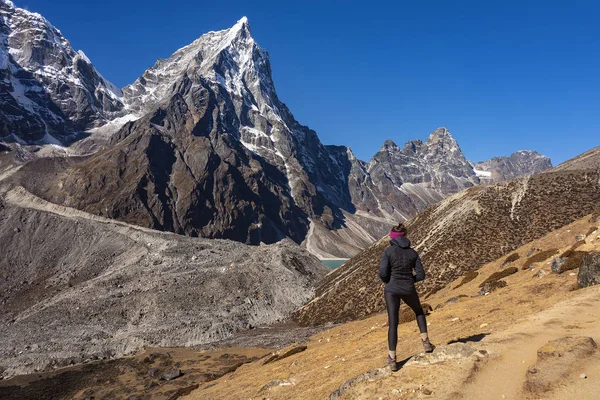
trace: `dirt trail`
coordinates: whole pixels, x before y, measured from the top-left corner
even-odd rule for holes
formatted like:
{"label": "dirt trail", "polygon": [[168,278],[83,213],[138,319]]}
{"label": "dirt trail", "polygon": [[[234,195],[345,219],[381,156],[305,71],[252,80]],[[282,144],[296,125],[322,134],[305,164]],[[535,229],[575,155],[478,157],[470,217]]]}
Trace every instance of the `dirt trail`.
{"label": "dirt trail", "polygon": [[[570,335],[574,336],[579,335],[590,336],[600,343],[600,288],[596,287],[584,291],[572,298],[558,304],[547,310],[533,316],[526,321],[490,337],[486,344],[492,352],[499,353],[499,357],[491,359],[470,384],[465,387],[461,394],[467,399],[479,398],[483,392],[490,399],[517,399],[528,398],[522,392],[527,369],[535,363],[537,358],[537,350],[549,341]],[[581,367],[581,371],[573,371],[575,377],[558,391],[544,395],[544,398],[551,399],[575,398],[580,399],[600,399],[600,360],[591,360],[588,364]],[[582,380],[578,374],[586,372],[588,379]],[[573,396],[573,390],[578,390],[578,396]]]}

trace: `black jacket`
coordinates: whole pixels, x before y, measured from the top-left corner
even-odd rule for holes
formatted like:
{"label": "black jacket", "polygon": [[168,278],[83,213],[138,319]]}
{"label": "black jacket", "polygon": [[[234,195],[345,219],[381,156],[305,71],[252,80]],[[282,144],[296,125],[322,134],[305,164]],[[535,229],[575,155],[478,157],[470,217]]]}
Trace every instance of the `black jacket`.
{"label": "black jacket", "polygon": [[396,294],[405,295],[409,294],[415,291],[414,283],[425,280],[425,273],[421,261],[417,252],[410,247],[410,241],[403,237],[401,237],[390,241],[390,246],[383,253],[380,265],[380,270],[379,274],[382,281],[386,283],[385,287],[385,291]]}

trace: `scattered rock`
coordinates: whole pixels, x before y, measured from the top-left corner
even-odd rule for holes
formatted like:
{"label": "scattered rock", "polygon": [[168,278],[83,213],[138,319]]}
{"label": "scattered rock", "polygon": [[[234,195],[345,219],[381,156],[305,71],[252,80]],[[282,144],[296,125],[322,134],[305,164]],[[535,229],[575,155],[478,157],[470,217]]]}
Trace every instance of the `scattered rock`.
{"label": "scattered rock", "polygon": [[280,387],[285,386],[290,386],[295,385],[295,381],[291,379],[281,379],[283,380],[276,379],[278,380],[273,380],[269,382],[259,389],[258,393],[260,393],[272,387],[276,386]]}
{"label": "scattered rock", "polygon": [[591,356],[596,352],[597,346],[594,340],[590,337],[571,337],[569,336],[549,342],[538,350],[537,355],[537,363],[527,371],[524,386],[524,390],[532,393],[543,393],[550,390],[563,379],[572,374],[573,370],[577,368],[579,361]]}
{"label": "scattered rock", "polygon": [[425,387],[422,391],[422,393],[428,396],[432,394],[433,392],[430,390],[426,388]]}
{"label": "scattered rock", "polygon": [[552,260],[551,270],[555,273],[560,273],[561,271],[561,267],[567,260],[567,258],[566,258],[557,257]]}
{"label": "scattered rock", "polygon": [[171,370],[165,371],[160,377],[161,380],[166,380],[166,381],[175,379],[183,375],[179,369],[173,369]]}
{"label": "scattered rock", "polygon": [[585,240],[586,236],[582,234],[579,234],[575,236],[575,240],[576,242],[578,241]]}
{"label": "scattered rock", "polygon": [[414,364],[423,365],[429,365],[450,360],[463,359],[468,359],[474,355],[478,357],[483,357],[484,355],[469,344],[460,342],[447,345],[440,345],[431,353],[422,353],[414,356],[405,364],[408,365]]}
{"label": "scattered rock", "polygon": [[537,248],[532,247],[529,251],[527,255],[527,257],[530,257],[535,253],[536,249]]}
{"label": "scattered rock", "polygon": [[486,323],[482,323],[479,327],[479,328],[483,328],[488,326],[488,324]]}
{"label": "scattered rock", "polygon": [[328,398],[329,400],[336,399],[343,396],[344,394],[348,392],[356,385],[362,382],[371,382],[379,380],[388,376],[391,374],[391,369],[387,368],[381,368],[373,369],[348,380],[343,383],[337,390],[330,394]]}
{"label": "scattered rock", "polygon": [[545,276],[548,274],[545,271],[540,269],[539,271],[534,274],[534,277],[536,277],[540,278]]}
{"label": "scattered rock", "polygon": [[581,380],[582,379],[586,379],[587,377],[587,375],[583,373],[580,375]]}
{"label": "scattered rock", "polygon": [[151,377],[155,377],[159,374],[159,370],[155,368],[152,368],[148,370],[148,375]]}
{"label": "scattered rock", "polygon": [[578,284],[582,287],[586,287],[600,284],[600,252],[591,252],[583,257],[579,271],[578,278]]}

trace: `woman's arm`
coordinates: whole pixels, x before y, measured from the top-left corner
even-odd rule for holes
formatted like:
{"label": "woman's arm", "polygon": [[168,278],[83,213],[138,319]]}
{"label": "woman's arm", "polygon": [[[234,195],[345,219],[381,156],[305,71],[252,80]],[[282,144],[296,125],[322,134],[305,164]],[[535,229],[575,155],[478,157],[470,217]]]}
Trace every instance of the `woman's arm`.
{"label": "woman's arm", "polygon": [[381,258],[379,275],[382,281],[386,283],[390,282],[391,274],[391,267],[389,263],[389,258],[386,251],[384,251]]}
{"label": "woman's arm", "polygon": [[420,258],[417,253],[417,259],[415,263],[415,271],[416,275],[414,277],[414,281],[417,282],[423,281],[425,278],[425,272]]}

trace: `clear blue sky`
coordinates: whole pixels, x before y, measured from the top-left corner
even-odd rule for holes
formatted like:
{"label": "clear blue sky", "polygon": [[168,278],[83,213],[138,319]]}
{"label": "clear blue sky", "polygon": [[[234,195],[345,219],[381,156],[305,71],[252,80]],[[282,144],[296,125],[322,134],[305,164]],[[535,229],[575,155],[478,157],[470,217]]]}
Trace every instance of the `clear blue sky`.
{"label": "clear blue sky", "polygon": [[425,139],[437,126],[446,126],[453,134],[468,158],[477,161],[523,149],[534,149],[551,157],[556,164],[600,144],[600,2],[593,0],[416,1],[360,2],[333,0],[274,1],[114,0],[93,1],[69,0],[13,0],[17,6],[41,13],[63,32],[76,49],[83,49],[101,73],[120,87],[131,83],[158,58],[164,58],[208,31],[228,28],[242,16],[248,16],[254,37],[270,53],[274,78],[279,95],[300,122],[315,129],[324,143],[349,145],[361,159],[368,160],[388,138],[401,145],[414,138]]}

